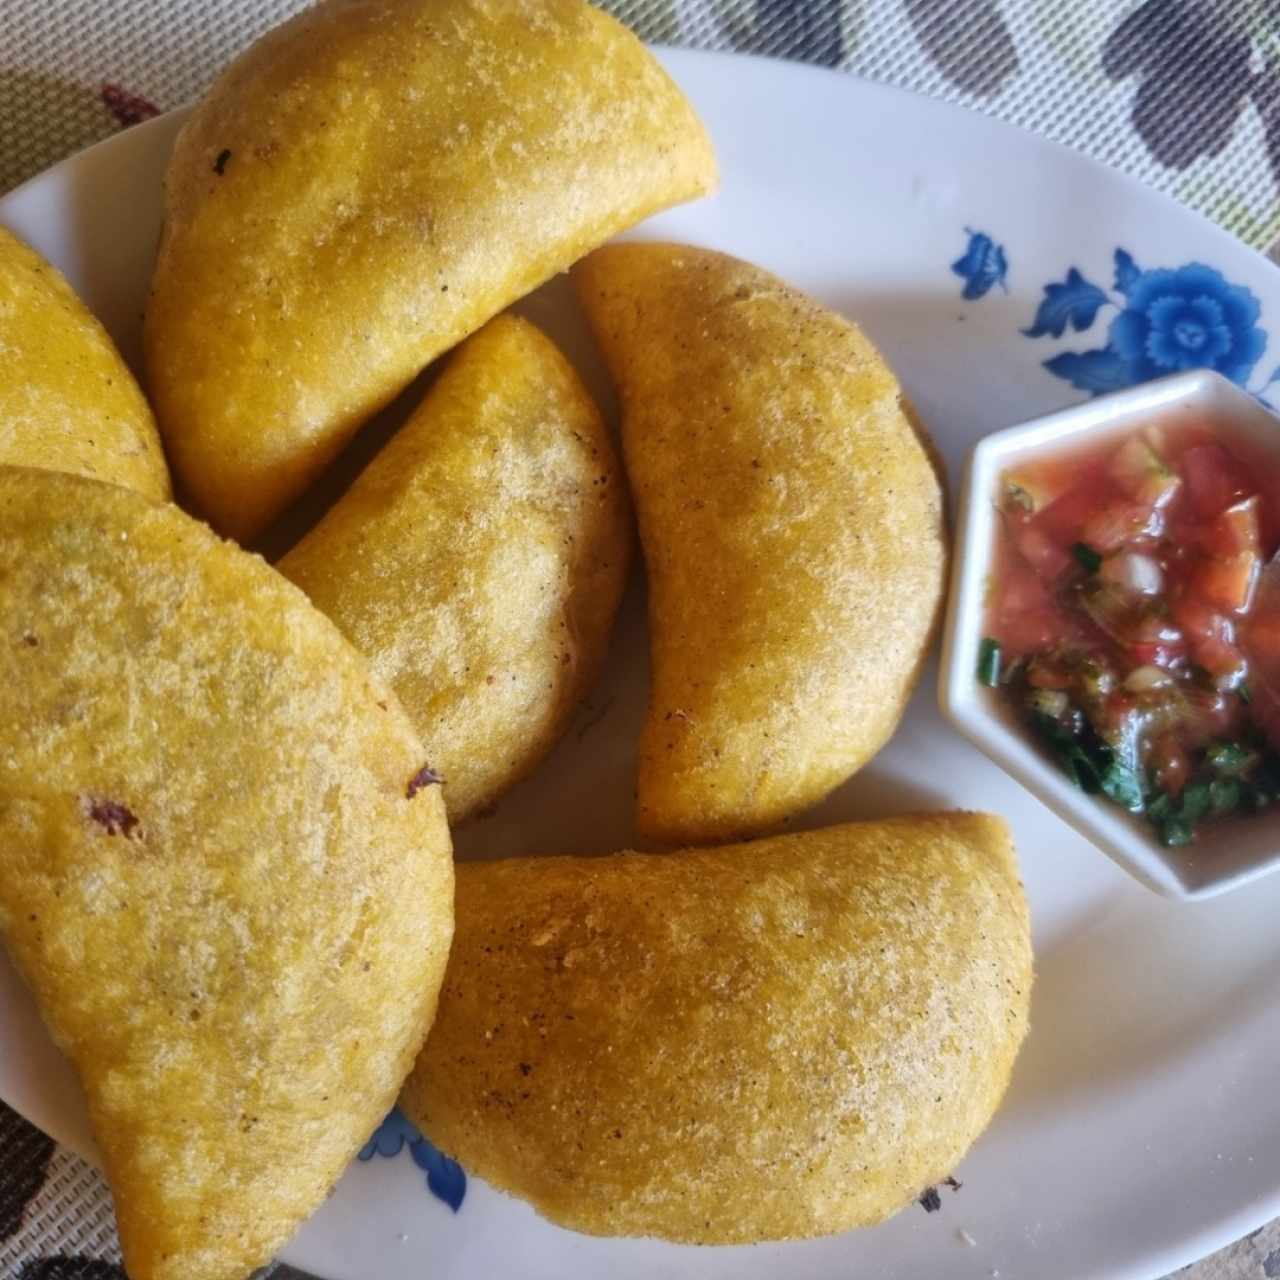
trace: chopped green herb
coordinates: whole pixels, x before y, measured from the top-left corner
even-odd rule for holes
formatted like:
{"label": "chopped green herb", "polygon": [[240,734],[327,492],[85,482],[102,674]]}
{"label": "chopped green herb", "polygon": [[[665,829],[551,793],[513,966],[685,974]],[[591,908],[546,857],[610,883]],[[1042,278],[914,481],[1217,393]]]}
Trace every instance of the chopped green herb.
{"label": "chopped green herb", "polygon": [[1168,847],[1177,847],[1184,846],[1192,842],[1193,836],[1191,824],[1182,818],[1175,816],[1166,820],[1161,826],[1160,835],[1161,842]]}
{"label": "chopped green herb", "polygon": [[1234,778],[1219,778],[1210,783],[1210,806],[1213,813],[1219,815],[1230,813],[1240,806],[1242,795],[1241,783]]}
{"label": "chopped green herb", "polygon": [[1186,787],[1183,793],[1179,816],[1189,824],[1194,824],[1204,817],[1209,810],[1211,802],[1209,783],[1197,782]]}
{"label": "chopped green herb", "polygon": [[1078,787],[1087,794],[1097,794],[1101,789],[1102,784],[1099,771],[1094,762],[1081,750],[1077,748],[1076,750],[1062,753],[1061,760],[1069,775]]}
{"label": "chopped green herb", "polygon": [[1246,682],[1241,682],[1237,687],[1236,692],[1243,702],[1247,705],[1251,703],[1252,699],[1252,695],[1249,686]]}
{"label": "chopped green herb", "polygon": [[1211,744],[1206,751],[1206,762],[1217,774],[1229,776],[1238,776],[1252,771],[1259,762],[1258,753],[1237,742],[1221,742]]}
{"label": "chopped green herb", "polygon": [[1059,764],[1078,787],[1088,794],[1095,794],[1102,789],[1102,775],[1112,761],[1112,752],[1103,744],[1099,744],[1090,750],[1056,719],[1033,711],[1030,720],[1057,757]]}
{"label": "chopped green herb", "polygon": [[1001,657],[1001,648],[997,640],[987,636],[980,644],[977,668],[977,677],[980,683],[988,687],[997,687],[1000,681]]}
{"label": "chopped green herb", "polygon": [[1102,792],[1120,806],[1133,813],[1142,813],[1144,806],[1143,788],[1137,770],[1114,755],[1101,776],[1100,783]]}
{"label": "chopped green herb", "polygon": [[1147,806],[1146,812],[1149,819],[1158,824],[1174,814],[1174,804],[1170,796],[1165,792],[1159,792]]}
{"label": "chopped green herb", "polygon": [[1078,542],[1073,545],[1072,550],[1073,555],[1087,573],[1095,573],[1102,564],[1102,556],[1085,542]]}

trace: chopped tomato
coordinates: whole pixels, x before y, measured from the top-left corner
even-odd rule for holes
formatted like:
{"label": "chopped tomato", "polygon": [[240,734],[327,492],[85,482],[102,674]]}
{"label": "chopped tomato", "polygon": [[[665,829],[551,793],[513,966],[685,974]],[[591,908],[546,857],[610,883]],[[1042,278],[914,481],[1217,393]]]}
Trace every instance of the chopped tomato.
{"label": "chopped tomato", "polygon": [[1070,462],[1059,457],[1032,459],[1017,465],[1002,477],[1004,505],[1007,510],[1034,514],[1043,511],[1076,485],[1079,477]]}
{"label": "chopped tomato", "polygon": [[1197,601],[1194,606],[1198,621],[1196,626],[1188,625],[1186,609],[1179,611],[1179,618],[1187,632],[1191,658],[1220,684],[1228,685],[1243,677],[1246,670],[1246,663],[1242,653],[1235,643],[1234,629],[1228,619]]}
{"label": "chopped tomato", "polygon": [[1015,545],[1037,574],[1051,583],[1063,577],[1075,567],[1075,562],[1069,551],[1056,542],[1040,527],[1033,523],[1011,522],[1011,530]]}
{"label": "chopped tomato", "polygon": [[1251,605],[1261,569],[1259,515],[1260,499],[1255,495],[1225,509],[1203,531],[1199,541],[1206,554],[1193,569],[1189,590],[1217,608],[1230,613],[1245,613]]}
{"label": "chopped tomato", "polygon": [[1171,602],[1171,615],[1192,644],[1207,638],[1234,639],[1234,634],[1230,621],[1197,596],[1182,592]]}
{"label": "chopped tomato", "polygon": [[1173,497],[1181,485],[1181,479],[1142,437],[1134,435],[1130,437],[1111,459],[1107,471],[1109,477],[1123,494],[1149,511],[1166,505]]}
{"label": "chopped tomato", "polygon": [[1265,614],[1250,618],[1241,635],[1242,646],[1253,661],[1261,663],[1267,662],[1276,663],[1280,668],[1280,614]]}
{"label": "chopped tomato", "polygon": [[1221,557],[1228,557],[1244,552],[1259,555],[1261,542],[1259,521],[1260,497],[1255,494],[1249,498],[1236,503],[1222,511],[1208,528],[1203,543],[1207,553]]}
{"label": "chopped tomato", "polygon": [[1248,609],[1253,597],[1261,565],[1257,554],[1245,552],[1226,559],[1202,559],[1193,572],[1189,589],[1202,599],[1217,608],[1229,613],[1243,613]]}
{"label": "chopped tomato", "polygon": [[1113,553],[1132,541],[1157,534],[1161,524],[1153,506],[1124,498],[1101,508],[1084,523],[1080,536],[1081,541],[1103,555]]}
{"label": "chopped tomato", "polygon": [[1012,612],[1002,614],[996,628],[999,637],[1010,656],[1017,657],[1042,650],[1058,643],[1064,631],[1064,620],[1057,610],[1049,609]]}
{"label": "chopped tomato", "polygon": [[1252,690],[1251,713],[1273,743],[1280,748],[1280,555],[1270,561],[1261,571],[1253,609],[1240,625],[1240,644],[1250,664],[1250,685]]}
{"label": "chopped tomato", "polygon": [[1246,664],[1242,653],[1233,644],[1214,638],[1192,644],[1192,654],[1197,661],[1215,680],[1230,684],[1245,674]]}
{"label": "chopped tomato", "polygon": [[1041,515],[1036,517],[1035,523],[1062,546],[1069,547],[1081,538],[1081,531],[1087,521],[1107,498],[1108,490],[1103,485],[1082,482],[1061,497]]}
{"label": "chopped tomato", "polygon": [[1186,481],[1188,498],[1191,506],[1200,518],[1215,516],[1254,489],[1243,466],[1221,444],[1212,443],[1197,446],[1186,451],[1180,459],[1180,466]]}
{"label": "chopped tomato", "polygon": [[1268,563],[1260,572],[1253,607],[1249,615],[1240,625],[1241,643],[1250,659],[1261,666],[1274,668],[1280,676],[1280,556]]}
{"label": "chopped tomato", "polygon": [[1054,599],[1049,587],[1021,557],[1009,560],[999,583],[998,606],[1002,615],[1055,609]]}
{"label": "chopped tomato", "polygon": [[1068,622],[1044,581],[1023,561],[1009,564],[1003,581],[995,630],[1006,650],[1014,657],[1036,652],[1053,646],[1061,641],[1067,630]]}

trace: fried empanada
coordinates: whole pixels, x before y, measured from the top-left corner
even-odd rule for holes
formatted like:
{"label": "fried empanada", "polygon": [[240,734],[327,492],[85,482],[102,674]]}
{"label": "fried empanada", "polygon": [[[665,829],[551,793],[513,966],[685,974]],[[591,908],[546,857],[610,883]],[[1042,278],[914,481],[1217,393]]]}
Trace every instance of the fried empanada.
{"label": "fried empanada", "polygon": [[50,1031],[78,1070],[114,1197],[126,1267],[132,1280],[239,1280],[270,1257],[318,1204],[393,1101],[432,1018],[452,929],[452,861],[440,789],[428,784],[423,749],[400,705],[326,618],[267,564],[218,539],[171,504],[154,504],[127,490],[53,472],[0,468],[0,719],[6,727],[0,758],[0,935],[34,992]]}
{"label": "fried empanada", "polygon": [[920,673],[943,598],[947,554],[941,482],[926,441],[910,416],[894,374],[856,326],[758,268],[717,252],[667,244],[623,244],[602,248],[574,268],[579,294],[620,393],[624,452],[648,575],[653,691],[640,745],[637,826],[648,837],[671,842],[712,842],[760,832],[813,804],[868,761],[891,736]]}
{"label": "fried empanada", "polygon": [[1027,1025],[1032,972],[1027,910],[1006,824],[986,815],[949,813],[847,825],[712,850],[586,858],[527,858],[458,865],[456,934],[434,1027],[402,1094],[402,1107],[433,1141],[475,1175],[524,1198],[555,1223],[592,1234],[653,1236],[695,1243],[737,1243],[819,1236],[880,1221],[949,1173],[998,1108]]}
{"label": "fried empanada", "polygon": [[278,565],[366,656],[409,711],[443,780],[450,823],[457,824],[490,804],[546,756],[599,672],[625,579],[630,543],[629,509],[616,456],[598,411],[574,370],[548,338],[524,319],[503,315],[459,347],[415,413],[325,517]]}
{"label": "fried empanada", "polygon": [[6,230],[0,227],[0,465],[28,466],[79,474],[135,490],[159,501],[170,497],[169,475],[153,415],[134,379],[107,334],[54,267]]}
{"label": "fried empanada", "polygon": [[666,206],[704,194],[717,180],[711,144],[691,107],[651,54],[618,22],[580,0],[323,0],[259,40],[222,75],[179,135],[167,176],[165,228],[147,314],[145,340],[150,388],[175,471],[200,510],[225,532],[249,540],[332,460],[360,424],[403,389],[422,367],[520,297],[626,226]]}

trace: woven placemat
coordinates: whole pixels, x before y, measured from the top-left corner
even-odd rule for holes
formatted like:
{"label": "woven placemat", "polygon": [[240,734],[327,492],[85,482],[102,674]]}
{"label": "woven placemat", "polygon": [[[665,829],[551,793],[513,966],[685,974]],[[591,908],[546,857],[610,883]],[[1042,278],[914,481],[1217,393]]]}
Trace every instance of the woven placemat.
{"label": "woven placemat", "polygon": [[[605,0],[604,5],[647,40],[676,45],[769,54],[835,67],[985,111],[1085,151],[1194,207],[1256,247],[1268,250],[1280,236],[1280,0],[777,0]],[[6,190],[93,141],[198,96],[225,62],[260,33],[303,6],[298,0],[4,0],[0,30],[0,191]],[[123,1280],[108,1191],[98,1174],[0,1105],[0,1279],[7,1280]],[[1179,1274],[1189,1280],[1275,1280],[1280,1277],[1280,1223]]]}
{"label": "woven placemat", "polygon": [[[999,4],[992,0],[606,0],[605,5],[648,40],[692,47],[765,53],[834,67],[974,107],[1086,151],[1195,207],[1258,248],[1268,248],[1280,234],[1280,2],[1267,0],[1028,0]],[[303,6],[296,0],[142,0],[104,5],[100,0],[5,0],[0,35],[0,190],[5,190],[115,128],[196,98],[225,62],[260,33]]]}

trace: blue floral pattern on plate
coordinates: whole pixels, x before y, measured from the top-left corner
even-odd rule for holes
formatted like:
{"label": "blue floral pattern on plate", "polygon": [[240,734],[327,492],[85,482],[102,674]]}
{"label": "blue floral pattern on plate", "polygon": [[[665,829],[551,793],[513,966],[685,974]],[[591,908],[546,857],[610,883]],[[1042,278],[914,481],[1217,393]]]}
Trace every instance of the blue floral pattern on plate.
{"label": "blue floral pattern on plate", "polygon": [[428,1189],[456,1213],[465,1198],[467,1183],[466,1173],[459,1164],[441,1153],[396,1107],[389,1114],[358,1154],[358,1159],[363,1162],[371,1161],[375,1155],[387,1158],[396,1157],[407,1147],[414,1163],[425,1172]]}
{"label": "blue floral pattern on plate", "polygon": [[986,295],[994,285],[998,284],[1007,292],[1007,261],[1004,249],[986,233],[966,228],[969,240],[965,253],[951,264],[951,271],[966,281],[962,294],[966,300],[975,301]]}
{"label": "blue floral pattern on plate", "polygon": [[[1125,248],[1114,250],[1114,278],[1110,289],[1104,289],[1072,265],[1062,280],[1046,284],[1032,324],[1021,331],[1029,338],[1061,338],[1070,330],[1079,334],[1092,329],[1101,314],[1110,310],[1105,344],[1084,350],[1063,351],[1043,361],[1046,371],[1095,396],[1162,376],[1197,368],[1212,369],[1246,389],[1268,342],[1261,324],[1261,302],[1246,286],[1230,283],[1218,269],[1196,261],[1174,268],[1143,269]],[[1008,272],[1005,251],[989,234],[966,229],[969,240],[965,255],[950,265],[953,272],[967,281],[961,295],[970,301],[980,298]],[[1280,378],[1280,368],[1252,392],[1266,404],[1264,392]]]}

